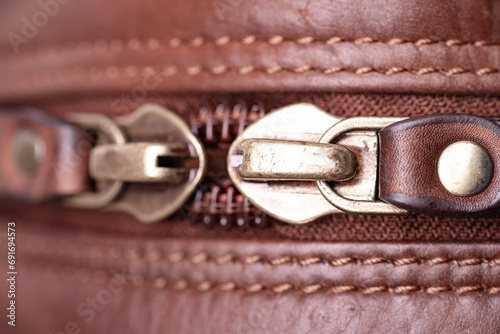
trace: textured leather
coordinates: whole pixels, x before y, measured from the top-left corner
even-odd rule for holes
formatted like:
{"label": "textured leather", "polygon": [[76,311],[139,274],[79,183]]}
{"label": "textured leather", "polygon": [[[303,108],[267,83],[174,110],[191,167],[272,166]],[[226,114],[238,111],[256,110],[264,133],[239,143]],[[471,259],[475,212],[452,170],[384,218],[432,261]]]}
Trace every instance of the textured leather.
{"label": "textured leather", "polygon": [[[19,326],[14,331],[1,322],[1,333],[68,332],[75,320],[84,333],[105,333],[296,332],[301,333],[348,332],[458,332],[499,333],[498,260],[498,219],[447,219],[417,215],[402,217],[374,217],[341,215],[303,226],[282,225],[273,220],[270,228],[228,229],[216,226],[209,231],[202,226],[202,216],[191,227],[180,214],[164,224],[142,225],[126,214],[64,209],[54,205],[27,206],[2,200],[0,204],[1,221],[16,219],[19,229]],[[146,101],[168,105],[189,119],[189,107],[206,98],[211,103],[238,100],[243,95],[246,102],[267,101],[269,109],[307,100],[341,116],[382,115],[414,116],[443,110],[489,116],[498,114],[499,99],[494,95],[473,96],[478,93],[499,94],[500,5],[493,1],[333,1],[238,1],[153,0],[59,1],[58,11],[14,53],[8,38],[0,39],[0,99],[3,103],[32,104],[58,116],[70,111],[124,114]],[[0,30],[22,35],[23,26],[42,10],[38,0],[1,2]],[[115,270],[129,278],[124,289],[87,324],[76,308],[88,298],[104,298],[109,288],[109,271]],[[262,259],[282,259],[274,262],[233,261],[224,255],[233,253],[241,259],[257,254]],[[338,284],[349,287],[345,293],[326,293],[326,289]],[[214,258],[208,262],[206,256],[192,257],[204,252]],[[432,94],[466,93],[470,96]],[[317,256],[328,263],[315,263]],[[418,293],[415,286],[425,287]]]}
{"label": "textured leather", "polygon": [[414,118],[392,124],[379,132],[380,143],[379,164],[379,194],[380,198],[399,207],[415,212],[427,214],[455,216],[490,214],[498,213],[500,202],[500,174],[494,169],[492,179],[487,188],[477,194],[470,196],[458,196],[451,193],[444,188],[439,179],[437,171],[437,162],[442,151],[451,144],[460,141],[470,141],[481,145],[489,154],[492,159],[493,166],[500,166],[500,126],[496,122],[483,118],[469,115],[443,114],[436,114]]}
{"label": "textured leather", "polygon": [[[75,194],[89,190],[90,186],[88,176],[88,156],[91,146],[90,138],[85,132],[77,127],[62,122],[50,117],[35,109],[23,108],[15,108],[0,111],[0,197],[10,197],[32,201],[38,201],[52,199],[56,197]],[[13,148],[15,135],[21,129],[28,129],[36,133],[40,140],[40,160],[35,170],[30,173],[23,171],[17,164]]]}
{"label": "textured leather", "polygon": [[1,40],[0,101],[15,101],[50,94],[110,93],[145,88],[148,92],[199,91],[305,91],[465,93],[500,93],[500,35],[497,28],[500,24],[500,2],[486,0],[448,1],[431,2],[423,0],[400,1],[396,0],[356,1],[266,1],[218,0],[214,1],[178,0],[165,2],[152,0],[69,1],[59,5],[57,14],[49,18],[47,24],[23,35],[23,27],[33,21],[33,16],[43,11],[37,1],[5,2],[0,11],[1,30],[16,34],[24,39],[15,52],[8,37]]}
{"label": "textured leather", "polygon": [[[446,332],[495,333],[499,331],[498,312],[500,305],[500,250],[497,245],[477,244],[429,244],[278,242],[257,240],[163,239],[101,234],[72,229],[41,226],[35,221],[26,220],[17,226],[21,236],[18,240],[18,328],[7,333],[63,333],[66,325],[73,320],[86,333],[218,333],[222,332],[269,333],[320,333],[344,331],[348,333]],[[93,313],[85,304],[93,300],[98,303]]]}

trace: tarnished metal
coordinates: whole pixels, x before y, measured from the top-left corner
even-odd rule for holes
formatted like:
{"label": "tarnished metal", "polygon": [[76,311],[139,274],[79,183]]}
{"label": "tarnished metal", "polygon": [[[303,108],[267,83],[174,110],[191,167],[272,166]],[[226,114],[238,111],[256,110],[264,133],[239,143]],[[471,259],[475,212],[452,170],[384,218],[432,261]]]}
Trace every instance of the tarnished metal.
{"label": "tarnished metal", "polygon": [[476,143],[467,141],[460,141],[452,144],[445,148],[438,159],[438,168],[437,168],[439,180],[446,190],[455,195],[462,196],[470,196],[478,193],[485,189],[490,182],[493,175],[493,162],[487,151],[481,146]]}
{"label": "tarnished metal", "polygon": [[263,139],[250,139],[242,142],[238,149],[243,153],[243,162],[238,168],[239,175],[246,180],[319,180],[338,181],[353,178],[357,170],[357,164],[356,155],[349,149],[339,145],[331,144],[324,144],[298,141]]}
{"label": "tarnished metal", "polygon": [[[325,198],[333,205],[344,212],[362,214],[404,214],[408,212],[391,204],[378,200],[356,200],[350,199],[342,195],[328,184],[326,181],[318,180],[316,184],[318,188]],[[407,118],[387,117],[358,117],[343,120],[336,124],[323,134],[319,142],[322,143],[328,143],[336,141],[342,135],[349,132],[362,130],[366,131],[371,130],[379,130],[389,125],[399,121],[405,120]]]}
{"label": "tarnished metal", "polygon": [[167,144],[155,143],[129,143],[122,145],[112,145],[112,144],[97,146],[91,152],[89,166],[89,172],[91,177],[96,180],[116,180],[128,182],[143,182],[147,183],[154,182],[182,183],[186,181],[189,175],[189,169],[184,167],[181,159],[173,160],[178,164],[171,166],[160,166],[158,161],[162,158],[189,158],[190,154],[188,147],[184,144],[172,143]]}
{"label": "tarnished metal", "polygon": [[[247,128],[233,144],[230,149],[228,159],[228,172],[236,186],[252,203],[272,216],[290,223],[305,223],[328,214],[351,212],[355,213],[402,214],[407,212],[377,199],[378,136],[376,131],[385,126],[404,118],[356,118],[345,120],[327,113],[313,105],[307,104],[296,104],[279,109],[267,115]],[[280,152],[280,160],[284,165],[279,167],[280,175],[286,174],[288,161],[296,161],[291,168],[295,175],[307,175],[306,179],[312,179],[317,181],[295,181],[283,179],[279,181],[264,178],[265,182],[256,178],[247,179],[239,173],[238,168],[246,161],[240,150],[246,151],[245,145],[241,146],[247,139],[262,143],[262,139],[283,142],[306,142],[314,147],[325,145],[339,145],[355,153],[358,166],[358,170],[355,176],[347,181],[332,182],[323,176],[304,170],[297,172],[302,161],[303,166],[310,167],[309,154],[296,153],[293,159]],[[256,166],[251,175],[259,174]],[[260,162],[256,161],[253,165],[258,166]],[[264,168],[268,172],[274,169]]]}
{"label": "tarnished metal", "polygon": [[[66,116],[66,120],[72,123],[77,124],[82,127],[100,133],[102,138],[115,145],[123,145],[126,141],[125,135],[118,125],[109,118],[101,114],[68,113]],[[115,180],[101,185],[99,191],[80,194],[64,199],[64,204],[71,207],[86,208],[101,208],[106,206],[118,197],[122,190],[124,185],[123,181]]]}
{"label": "tarnished metal", "polygon": [[13,137],[12,146],[12,150],[17,167],[24,172],[28,174],[34,173],[37,169],[40,162],[45,154],[46,147],[42,138],[33,130],[27,127],[19,127]]}
{"label": "tarnished metal", "polygon": [[[189,197],[203,178],[206,168],[206,159],[204,150],[201,144],[181,118],[171,111],[160,106],[151,104],[143,106],[129,115],[110,119],[101,115],[89,114],[73,114],[69,116],[72,121],[106,136],[101,136],[96,146],[91,150],[89,166],[91,176],[95,179],[98,189],[108,189],[108,184],[117,185],[130,184],[122,189],[111,199],[104,200],[99,204],[106,209],[128,212],[143,222],[154,222],[164,219],[179,209]],[[68,201],[69,205],[80,207],[91,207],[85,199],[98,197],[101,192],[78,195]],[[136,185],[147,183],[147,187]]]}

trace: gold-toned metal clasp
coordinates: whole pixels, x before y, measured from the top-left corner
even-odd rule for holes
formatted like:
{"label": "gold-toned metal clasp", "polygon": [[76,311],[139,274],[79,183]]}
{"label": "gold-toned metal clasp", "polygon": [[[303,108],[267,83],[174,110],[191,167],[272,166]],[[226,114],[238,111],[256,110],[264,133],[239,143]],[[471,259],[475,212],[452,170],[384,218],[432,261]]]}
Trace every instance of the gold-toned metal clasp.
{"label": "gold-toned metal clasp", "polygon": [[[340,194],[324,180],[317,180],[316,185],[325,198],[333,205],[344,212],[362,214],[406,214],[406,210],[400,209],[391,204],[378,200],[363,201],[350,199]],[[379,130],[393,123],[403,120],[407,118],[387,117],[357,117],[346,119],[339,122],[326,131],[320,139],[320,143],[329,143],[338,140],[340,136],[355,131],[362,131]]]}
{"label": "gold-toned metal clasp", "polygon": [[399,118],[363,117],[344,119],[329,114],[313,105],[307,104],[296,104],[279,109],[267,115],[247,128],[237,139],[230,148],[228,159],[228,172],[235,185],[252,203],[272,216],[290,223],[305,223],[324,215],[338,213],[379,214],[403,214],[407,212],[377,198],[378,154],[378,130],[390,124],[405,119]]}
{"label": "gold-toned metal clasp", "polygon": [[173,112],[158,105],[145,105],[129,115],[111,119],[101,114],[71,113],[67,115],[67,120],[97,133],[98,139],[95,147],[89,153],[89,174],[96,184],[96,192],[81,194],[66,199],[65,205],[82,208],[101,208],[128,212],[143,222],[155,222],[167,217],[179,209],[189,197],[203,178],[206,167],[206,159],[204,150],[200,142],[192,133],[184,121]]}
{"label": "gold-toned metal clasp", "polygon": [[[166,144],[147,142],[142,142],[138,143],[128,143],[121,145],[112,144],[97,146],[90,153],[89,172],[91,177],[95,180],[109,180],[142,183],[155,183],[159,182],[172,183],[183,183],[188,179],[189,173],[189,169],[185,166],[184,159],[190,158],[190,153],[187,145],[178,143],[170,143]],[[161,161],[169,162],[161,164]]]}
{"label": "gold-toned metal clasp", "polygon": [[338,181],[353,178],[357,170],[357,164],[356,155],[349,149],[339,145],[324,143],[319,143],[285,140],[261,139],[249,139],[242,142],[238,149],[243,152],[243,162],[238,168],[239,175],[246,180],[319,180]]}

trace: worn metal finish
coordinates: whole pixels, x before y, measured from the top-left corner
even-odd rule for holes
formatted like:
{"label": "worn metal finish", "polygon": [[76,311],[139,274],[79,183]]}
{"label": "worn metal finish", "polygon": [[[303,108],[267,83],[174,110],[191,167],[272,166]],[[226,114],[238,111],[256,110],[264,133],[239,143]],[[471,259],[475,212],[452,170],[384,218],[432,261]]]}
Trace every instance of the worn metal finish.
{"label": "worn metal finish", "polygon": [[[79,113],[68,113],[65,117],[67,121],[78,125],[86,129],[96,131],[106,138],[107,141],[117,145],[121,145],[125,144],[126,140],[125,134],[115,122],[106,116],[101,114]],[[69,197],[64,200],[64,204],[71,207],[86,208],[102,208],[106,206],[116,199],[123,189],[124,185],[123,181],[115,180],[99,186],[99,191],[84,193]]]}
{"label": "worn metal finish", "polygon": [[89,166],[89,171],[92,178],[96,180],[118,180],[128,182],[157,182],[182,183],[186,181],[189,175],[189,170],[183,166],[181,167],[163,167],[158,165],[159,159],[163,157],[176,157],[187,158],[191,156],[187,145],[180,143],[171,143],[167,144],[155,143],[141,143],[129,143],[122,145],[114,145],[110,144],[97,146],[91,152]]}
{"label": "worn metal finish", "polygon": [[31,174],[35,172],[44,156],[46,148],[43,139],[33,130],[27,127],[21,127],[16,130],[12,140],[12,153],[18,169],[28,174]]}
{"label": "worn metal finish", "polygon": [[[313,181],[255,181],[243,180],[238,171],[238,166],[243,163],[243,156],[238,149],[242,142],[249,139],[271,139],[283,141],[302,141],[312,143],[318,143],[324,134],[333,126],[343,119],[332,115],[310,104],[296,104],[279,109],[267,115],[247,128],[236,140],[230,148],[228,159],[228,172],[236,187],[258,207],[273,216],[283,221],[297,224],[306,223],[326,214],[342,213],[346,211],[333,206],[321,192]],[[344,198],[356,201],[375,201],[377,185],[377,162],[378,142],[376,130],[364,130],[362,131],[351,131],[342,134],[331,143],[345,147],[354,152],[359,166],[356,174],[352,179],[341,182],[324,182],[330,189]]]}
{"label": "worn metal finish", "polygon": [[321,136],[327,129],[340,120],[340,118],[330,115],[313,105],[307,104],[301,104],[282,108],[270,113],[250,126],[235,140],[230,148],[228,158],[228,172],[235,185],[253,204],[273,217],[292,223],[305,223],[323,215],[341,212],[337,208],[333,207],[321,194],[313,181],[297,182],[290,181],[284,182],[256,182],[243,180],[239,175],[237,168],[242,162],[242,156],[239,152],[238,148],[245,139],[263,138],[285,140],[296,140],[318,142]]}
{"label": "worn metal finish", "polygon": [[243,153],[243,162],[238,168],[239,175],[246,180],[319,180],[338,181],[350,179],[354,176],[357,170],[357,164],[356,155],[349,149],[340,145],[315,143],[311,142],[267,139],[250,139],[242,142],[238,149]]}
{"label": "worn metal finish", "polygon": [[188,148],[189,158],[184,159],[188,173],[187,180],[182,183],[168,183],[162,182],[151,184],[146,188],[140,186],[134,187],[134,183],[131,183],[127,191],[120,196],[120,200],[111,204],[109,209],[124,211],[133,215],[143,222],[154,222],[164,219],[179,210],[185,203],[202,180],[206,170],[206,157],[204,149],[200,141],[191,132],[187,124],[173,112],[159,105],[149,104],[141,107],[131,114],[115,119],[116,123],[125,130],[130,142],[155,142],[163,144],[183,144]]}
{"label": "worn metal finish", "polygon": [[[203,178],[206,168],[206,157],[202,145],[182,119],[170,110],[157,105],[148,104],[128,115],[106,120],[102,119],[97,128],[98,132],[110,132],[104,124],[110,125],[112,129],[122,131],[123,141],[119,143],[101,138],[91,152],[90,167],[91,173],[96,179],[97,188],[106,187],[106,184],[122,184],[127,181],[128,186],[119,193],[120,196],[105,204],[105,209],[128,212],[144,223],[154,222],[164,219],[178,210],[191,195]],[[83,125],[89,114],[72,114],[72,119]],[[81,204],[81,200],[71,205],[81,207],[89,207]],[[86,128],[91,128],[93,124],[86,124]],[[78,200],[81,194],[74,199]]]}
{"label": "worn metal finish", "polygon": [[441,154],[438,160],[437,170],[439,179],[444,188],[451,193],[458,196],[470,196],[478,193],[485,189],[492,179],[493,173],[493,163],[491,158],[487,151],[481,146],[476,143],[468,141],[461,141],[452,144],[445,148]]}
{"label": "worn metal finish", "polygon": [[[344,212],[362,214],[404,214],[408,212],[391,204],[378,200],[373,200],[367,201],[350,199],[340,194],[325,181],[320,180],[315,182],[319,190],[330,203]],[[379,130],[389,125],[399,121],[405,120],[407,118],[387,117],[356,117],[341,121],[333,126],[323,134],[319,142],[322,143],[329,143],[334,141],[342,135],[351,131]]]}

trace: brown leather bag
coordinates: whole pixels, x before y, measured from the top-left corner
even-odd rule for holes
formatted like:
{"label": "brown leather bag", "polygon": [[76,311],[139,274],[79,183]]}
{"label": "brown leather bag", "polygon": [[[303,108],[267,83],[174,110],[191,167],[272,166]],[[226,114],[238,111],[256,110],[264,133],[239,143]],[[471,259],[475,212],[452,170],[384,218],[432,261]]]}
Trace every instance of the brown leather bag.
{"label": "brown leather bag", "polygon": [[[235,0],[109,1],[27,0],[0,4],[0,79],[0,223],[5,242],[0,293],[4,307],[1,333],[258,333],[500,333],[500,227],[499,222],[500,152],[500,2],[481,0],[447,1],[291,1]],[[438,163],[449,148],[448,166],[456,165],[460,173]],[[467,187],[456,187],[457,175],[468,180]],[[474,144],[472,149],[452,146],[456,142]]]}

